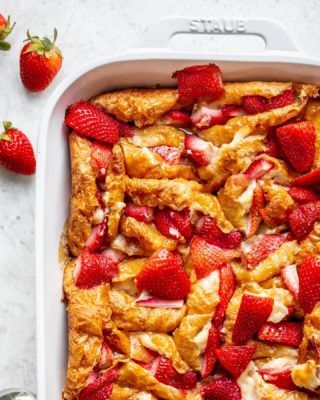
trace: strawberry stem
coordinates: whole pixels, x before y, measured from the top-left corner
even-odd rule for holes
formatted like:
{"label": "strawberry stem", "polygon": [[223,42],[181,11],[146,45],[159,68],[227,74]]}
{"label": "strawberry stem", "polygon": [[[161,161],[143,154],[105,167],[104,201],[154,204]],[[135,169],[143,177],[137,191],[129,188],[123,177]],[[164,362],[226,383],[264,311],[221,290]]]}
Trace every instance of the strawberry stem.
{"label": "strawberry stem", "polygon": [[11,122],[9,121],[3,121],[3,124],[4,130],[0,135],[0,140],[3,140],[10,141],[10,135],[8,134],[8,130],[13,129],[17,129],[13,127]]}
{"label": "strawberry stem", "polygon": [[25,52],[27,53],[35,51],[38,55],[45,55],[48,59],[50,56],[50,54],[52,50],[57,53],[60,57],[62,57],[62,53],[61,52],[55,45],[56,40],[58,35],[57,29],[55,28],[54,27],[54,32],[53,41],[52,41],[47,37],[46,36],[41,39],[37,36],[31,36],[31,35],[28,29],[27,34],[27,38],[24,42],[29,42],[31,43],[28,47]]}

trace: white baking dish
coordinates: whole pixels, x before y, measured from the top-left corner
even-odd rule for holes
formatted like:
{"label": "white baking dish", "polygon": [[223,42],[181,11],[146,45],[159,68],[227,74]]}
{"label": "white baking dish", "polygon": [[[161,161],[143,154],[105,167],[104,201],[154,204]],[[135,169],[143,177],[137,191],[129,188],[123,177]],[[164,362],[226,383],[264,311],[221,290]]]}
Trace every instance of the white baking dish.
{"label": "white baking dish", "polygon": [[[239,20],[197,19],[184,17],[164,19],[147,29],[140,43],[140,47],[127,53],[99,60],[88,65],[68,77],[53,93],[44,110],[40,127],[38,149],[38,166],[36,196],[36,258],[37,280],[37,336],[38,400],[56,400],[60,398],[65,379],[67,334],[66,327],[66,314],[61,299],[62,272],[58,262],[58,246],[60,235],[68,213],[70,185],[68,148],[65,128],[63,123],[65,110],[68,105],[81,99],[85,99],[102,91],[115,88],[155,85],[169,86],[174,83],[171,78],[172,72],[188,65],[215,62],[222,68],[224,80],[289,80],[320,83],[320,62],[298,51],[280,25],[268,20]],[[263,38],[266,44],[265,52],[257,54],[219,54],[203,53],[199,54],[175,52],[166,47],[171,37],[177,33],[238,34],[258,35]]]}

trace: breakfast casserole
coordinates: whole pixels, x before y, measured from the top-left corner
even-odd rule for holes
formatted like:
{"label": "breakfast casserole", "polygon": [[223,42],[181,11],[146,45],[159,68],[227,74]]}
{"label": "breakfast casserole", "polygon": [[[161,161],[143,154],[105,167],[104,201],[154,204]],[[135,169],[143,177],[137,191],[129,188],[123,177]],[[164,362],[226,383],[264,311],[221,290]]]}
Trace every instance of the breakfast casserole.
{"label": "breakfast casserole", "polygon": [[186,67],[173,73],[172,88],[132,88],[111,91],[72,105],[66,110],[65,123],[70,129],[68,137],[71,163],[71,195],[67,234],[69,257],[64,269],[64,288],[68,317],[68,367],[63,399],[68,400],[259,400],[306,400],[320,397],[320,103],[317,86],[293,82],[223,82],[219,66],[211,64]]}

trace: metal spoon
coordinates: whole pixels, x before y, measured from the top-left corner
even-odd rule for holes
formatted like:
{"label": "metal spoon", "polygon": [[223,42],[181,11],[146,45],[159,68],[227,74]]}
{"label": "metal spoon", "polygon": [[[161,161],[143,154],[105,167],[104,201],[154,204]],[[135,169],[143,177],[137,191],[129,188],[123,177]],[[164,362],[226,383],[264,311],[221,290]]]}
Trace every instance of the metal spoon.
{"label": "metal spoon", "polygon": [[7,390],[0,391],[0,400],[35,400],[36,398],[35,394],[34,394],[31,392],[19,389],[5,389]]}

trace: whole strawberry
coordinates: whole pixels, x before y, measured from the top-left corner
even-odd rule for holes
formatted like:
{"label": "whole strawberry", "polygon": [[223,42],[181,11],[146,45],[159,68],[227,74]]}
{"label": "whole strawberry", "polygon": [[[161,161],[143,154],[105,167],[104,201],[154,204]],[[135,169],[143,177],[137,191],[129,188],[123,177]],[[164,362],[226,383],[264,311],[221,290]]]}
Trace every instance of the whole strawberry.
{"label": "whole strawberry", "polygon": [[52,43],[46,36],[42,40],[37,36],[31,36],[28,30],[27,34],[28,38],[26,43],[23,47],[20,54],[20,75],[22,82],[26,89],[32,92],[40,92],[47,88],[57,74],[61,67],[62,63],[62,55],[59,49],[55,45],[57,37],[57,30],[54,28],[54,39]]}
{"label": "whole strawberry", "polygon": [[35,173],[36,167],[36,162],[34,152],[31,143],[24,133],[13,127],[12,126],[11,122],[5,121],[3,122],[4,130],[0,135],[0,165],[5,168],[13,172],[26,175],[31,175]]}
{"label": "whole strawberry", "polygon": [[15,23],[11,26],[10,20],[10,16],[9,15],[7,19],[1,14],[0,15],[0,50],[4,50],[6,51],[10,49],[11,47],[10,43],[4,40],[7,38],[7,37],[12,31],[15,25]]}

